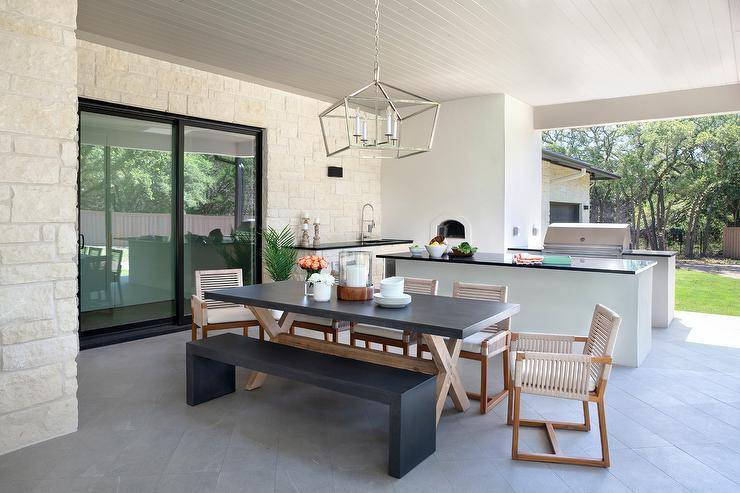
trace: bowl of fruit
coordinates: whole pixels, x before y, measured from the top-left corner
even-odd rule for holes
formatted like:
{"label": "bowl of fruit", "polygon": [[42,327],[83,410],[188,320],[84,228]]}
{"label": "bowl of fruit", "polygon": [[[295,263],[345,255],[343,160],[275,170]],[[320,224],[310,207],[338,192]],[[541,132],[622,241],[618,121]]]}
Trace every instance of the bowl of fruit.
{"label": "bowl of fruit", "polygon": [[412,256],[420,256],[425,252],[425,248],[417,244],[415,244],[411,246],[410,245],[409,250]]}
{"label": "bowl of fruit", "polygon": [[426,249],[430,257],[435,258],[441,258],[447,251],[448,247],[445,243],[441,243],[434,241],[429,244],[425,245],[425,249]]}
{"label": "bowl of fruit", "polygon": [[472,257],[475,253],[477,251],[477,247],[473,247],[467,242],[463,242],[458,245],[452,248],[450,255],[456,257]]}

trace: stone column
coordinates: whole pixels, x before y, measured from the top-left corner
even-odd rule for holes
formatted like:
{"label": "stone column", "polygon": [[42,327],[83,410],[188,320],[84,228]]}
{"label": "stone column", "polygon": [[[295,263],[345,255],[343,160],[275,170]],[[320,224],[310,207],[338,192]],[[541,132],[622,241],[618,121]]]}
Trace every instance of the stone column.
{"label": "stone column", "polygon": [[76,356],[78,352],[77,287],[77,127],[76,0],[2,0],[0,4],[0,175],[0,454],[77,430],[77,401]]}

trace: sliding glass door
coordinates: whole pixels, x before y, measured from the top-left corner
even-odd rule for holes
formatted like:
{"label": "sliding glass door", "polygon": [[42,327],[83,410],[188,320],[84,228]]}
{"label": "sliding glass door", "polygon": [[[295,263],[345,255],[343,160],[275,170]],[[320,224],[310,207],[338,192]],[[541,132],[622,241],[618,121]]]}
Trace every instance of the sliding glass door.
{"label": "sliding glass door", "polygon": [[260,222],[260,130],[151,112],[104,103],[81,100],[79,197],[80,247],[79,262],[81,334],[101,334],[156,324],[188,324],[195,270],[234,268],[242,269],[244,284],[260,282],[260,247],[257,233]]}
{"label": "sliding glass door", "polygon": [[79,256],[80,282],[80,331],[174,317],[175,313],[173,220],[174,204],[174,161],[172,125],[100,114],[82,112],[80,116],[80,252]]}
{"label": "sliding glass door", "polygon": [[[257,178],[256,155],[256,136],[192,126],[185,126],[184,181],[184,298],[189,299],[194,290],[194,274],[196,270],[241,268],[244,284],[253,284],[256,280],[256,182]],[[186,313],[190,313],[189,303],[185,307]]]}

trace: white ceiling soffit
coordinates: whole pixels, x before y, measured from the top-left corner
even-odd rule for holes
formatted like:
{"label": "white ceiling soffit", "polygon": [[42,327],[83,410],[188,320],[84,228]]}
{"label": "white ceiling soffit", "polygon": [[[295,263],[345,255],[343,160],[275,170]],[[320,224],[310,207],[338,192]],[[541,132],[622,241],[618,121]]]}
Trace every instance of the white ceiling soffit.
{"label": "white ceiling soffit", "polygon": [[[647,94],[737,83],[740,79],[740,0],[383,0],[381,7],[381,76],[385,81],[440,101],[493,93],[506,93],[534,106]],[[89,33],[218,68],[299,91],[336,98],[372,79],[373,17],[371,0],[79,0],[78,19],[79,38],[86,39]]]}

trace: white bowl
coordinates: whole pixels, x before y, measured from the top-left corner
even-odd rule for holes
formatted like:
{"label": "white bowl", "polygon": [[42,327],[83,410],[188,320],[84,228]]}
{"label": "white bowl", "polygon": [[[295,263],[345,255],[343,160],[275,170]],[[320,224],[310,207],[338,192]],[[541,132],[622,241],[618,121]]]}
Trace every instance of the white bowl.
{"label": "white bowl", "polygon": [[416,247],[409,247],[409,249],[410,253],[414,256],[418,256],[422,255],[425,251],[424,247],[418,246]]}
{"label": "white bowl", "polygon": [[399,276],[393,276],[381,280],[380,285],[380,291],[384,297],[398,297],[403,294],[404,286],[404,278]]}
{"label": "white bowl", "polygon": [[444,244],[439,245],[424,245],[430,257],[436,258],[440,258],[447,252],[448,246]]}

